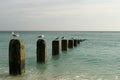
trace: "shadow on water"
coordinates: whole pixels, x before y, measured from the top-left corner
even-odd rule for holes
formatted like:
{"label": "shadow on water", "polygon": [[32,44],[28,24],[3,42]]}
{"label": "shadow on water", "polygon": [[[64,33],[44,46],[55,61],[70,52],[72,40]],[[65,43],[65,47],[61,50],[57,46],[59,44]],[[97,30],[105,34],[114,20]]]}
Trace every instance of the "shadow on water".
{"label": "shadow on water", "polygon": [[60,59],[61,55],[54,55],[56,56],[52,56],[51,62],[50,65],[53,66],[51,67],[55,69],[59,67],[61,58]]}
{"label": "shadow on water", "polygon": [[56,56],[52,56],[52,60],[59,60],[60,59],[60,55],[54,55]]}
{"label": "shadow on water", "polygon": [[67,54],[69,52],[65,51],[62,51],[62,54]]}
{"label": "shadow on water", "polygon": [[47,64],[43,63],[37,63],[36,68],[39,72],[40,70],[41,75],[42,74],[46,71],[47,67]]}
{"label": "shadow on water", "polygon": [[9,73],[7,74],[0,74],[0,80],[15,80],[24,79],[22,78],[26,75],[25,74],[19,75],[9,75]]}

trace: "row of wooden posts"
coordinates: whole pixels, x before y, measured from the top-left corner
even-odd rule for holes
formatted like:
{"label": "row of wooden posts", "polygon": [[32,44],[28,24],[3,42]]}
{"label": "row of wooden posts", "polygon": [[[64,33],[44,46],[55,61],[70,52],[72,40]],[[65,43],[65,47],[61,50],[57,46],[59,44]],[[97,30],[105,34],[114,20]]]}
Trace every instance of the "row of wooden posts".
{"label": "row of wooden posts", "polygon": [[[9,45],[9,74],[12,75],[20,75],[24,73],[25,73],[25,48],[24,44],[22,40],[15,39],[11,39],[13,40],[10,40]],[[62,39],[61,41],[57,39],[55,40],[53,40],[52,43],[52,53],[53,57],[55,55],[59,55],[60,51],[61,48],[62,51],[66,51],[69,49],[67,48],[72,48],[76,46],[78,45],[76,44],[80,44],[80,42],[87,40],[85,39],[72,39],[68,40],[66,39]],[[44,39],[38,39],[37,43],[37,47],[36,51],[37,55],[36,53],[37,59],[37,63],[45,63],[47,59],[46,54],[47,54],[46,51],[46,43]]]}

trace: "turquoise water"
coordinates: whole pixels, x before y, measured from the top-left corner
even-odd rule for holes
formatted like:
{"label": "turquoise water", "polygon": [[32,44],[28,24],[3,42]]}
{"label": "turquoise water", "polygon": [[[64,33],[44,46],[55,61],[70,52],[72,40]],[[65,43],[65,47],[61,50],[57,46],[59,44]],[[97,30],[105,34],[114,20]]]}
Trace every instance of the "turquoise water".
{"label": "turquoise water", "polygon": [[[28,31],[18,31],[18,32],[20,35],[19,39],[23,40],[23,41],[25,45],[26,56],[25,60],[26,66],[25,64],[26,71],[24,75],[18,76],[10,76],[9,74],[8,57],[8,53],[9,41],[13,38],[10,31],[2,31],[4,32],[0,32],[0,80],[120,80],[120,32],[100,32],[76,31],[68,31],[70,32],[64,31]],[[76,47],[72,49],[68,49],[68,51],[66,52],[61,52],[59,56],[52,56],[52,40],[59,36],[60,37],[61,37],[65,36],[68,40],[69,39],[72,37],[77,38],[88,39]],[[48,59],[46,64],[37,64],[36,61],[36,46],[37,36],[41,34],[44,34],[45,36],[45,40],[47,45],[47,49]]]}

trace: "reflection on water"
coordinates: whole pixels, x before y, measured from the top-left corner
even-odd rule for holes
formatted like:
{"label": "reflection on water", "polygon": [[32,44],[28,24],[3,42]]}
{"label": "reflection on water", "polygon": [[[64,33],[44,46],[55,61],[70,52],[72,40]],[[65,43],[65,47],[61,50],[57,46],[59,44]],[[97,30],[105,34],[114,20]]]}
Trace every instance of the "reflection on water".
{"label": "reflection on water", "polygon": [[40,74],[45,74],[45,72],[47,68],[47,64],[42,63],[38,64],[40,63],[37,63],[36,68],[39,73],[40,71]]}

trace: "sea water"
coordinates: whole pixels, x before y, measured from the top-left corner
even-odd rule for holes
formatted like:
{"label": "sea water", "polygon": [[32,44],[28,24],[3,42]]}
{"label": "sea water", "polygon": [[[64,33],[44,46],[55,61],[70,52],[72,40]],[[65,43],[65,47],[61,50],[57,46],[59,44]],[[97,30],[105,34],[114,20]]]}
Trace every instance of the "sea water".
{"label": "sea water", "polygon": [[[19,39],[23,41],[25,45],[25,52],[26,50],[25,57],[25,73],[24,75],[12,76],[9,75],[9,66],[8,57],[9,41],[14,38],[11,35],[11,31],[1,31],[0,34],[0,80],[120,80],[120,32],[116,32],[90,31],[17,31],[20,35]],[[57,37],[63,37],[63,35],[66,39],[70,39],[73,37],[79,39],[87,39],[87,40],[81,43],[76,47],[75,47],[72,49],[68,49],[68,51],[64,52],[61,51],[59,56],[52,56],[52,40],[53,40]],[[38,39],[37,37],[42,34],[45,36],[44,39],[46,43],[47,49],[47,63],[43,64],[37,64],[36,59],[36,43]]]}

